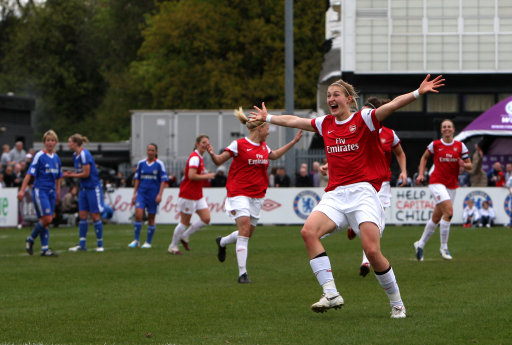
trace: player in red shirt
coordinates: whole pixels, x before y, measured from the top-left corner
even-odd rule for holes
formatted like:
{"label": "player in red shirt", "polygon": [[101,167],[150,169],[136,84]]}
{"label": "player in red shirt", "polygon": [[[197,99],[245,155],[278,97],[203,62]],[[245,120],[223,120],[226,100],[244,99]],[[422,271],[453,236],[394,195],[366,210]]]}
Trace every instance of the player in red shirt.
{"label": "player in red shirt", "polygon": [[247,273],[246,266],[248,251],[248,242],[258,222],[263,201],[269,182],[268,172],[269,160],[277,160],[302,138],[302,131],[298,132],[292,141],[273,151],[267,145],[265,141],[269,133],[269,125],[264,121],[256,121],[248,123],[248,119],[240,107],[239,110],[235,110],[235,115],[241,123],[245,124],[250,132],[249,136],[234,141],[219,155],[215,154],[211,144],[208,149],[214,163],[220,165],[233,158],[228,174],[226,187],[227,191],[227,198],[225,204],[226,213],[236,222],[238,230],[224,237],[216,237],[218,248],[218,260],[224,262],[226,253],[226,245],[236,243],[236,253],[239,270],[238,283],[251,283]]}
{"label": "player in red shirt", "polygon": [[451,260],[452,257],[448,249],[448,242],[450,227],[450,222],[453,215],[453,207],[452,203],[455,197],[456,188],[458,188],[458,182],[459,168],[463,166],[466,171],[472,170],[472,164],[470,160],[468,150],[464,143],[454,140],[454,123],[450,120],[446,119],[441,124],[442,139],[436,140],[429,144],[420,161],[418,178],[416,180],[417,185],[421,185],[424,180],[424,174],[427,161],[430,156],[433,156],[434,164],[434,170],[430,177],[429,184],[429,188],[434,198],[435,206],[431,219],[426,224],[424,231],[420,240],[414,243],[417,261],[423,261],[423,249],[426,244],[434,232],[438,224],[440,224],[440,238],[441,242],[440,253],[444,260]]}
{"label": "player in red shirt", "polygon": [[[385,209],[391,206],[391,188],[390,184],[391,176],[391,172],[390,168],[392,156],[392,151],[396,157],[401,170],[398,181],[402,181],[401,186],[405,185],[407,181],[406,161],[406,157],[401,145],[400,140],[394,131],[386,127],[382,126],[379,130],[379,136],[385,158],[386,168],[383,172],[383,180],[378,196],[384,209]],[[390,99],[381,99],[374,97],[369,97],[362,109],[376,109],[381,106],[388,103]],[[370,263],[363,249],[363,257],[359,273],[364,278],[370,271]],[[347,230],[347,235],[350,240],[354,239],[357,236],[353,229],[349,227]],[[326,174],[328,167],[327,163],[321,167],[321,173]],[[334,232],[343,230],[339,226]]]}
{"label": "player in red shirt", "polygon": [[[196,138],[195,145],[195,149],[188,158],[184,173],[184,180],[181,182],[178,203],[178,209],[180,213],[180,221],[174,231],[172,241],[168,248],[168,252],[174,255],[181,255],[182,253],[178,247],[180,240],[186,250],[190,250],[188,243],[190,236],[206,225],[210,223],[210,214],[207,202],[203,196],[202,189],[205,181],[215,177],[215,173],[207,173],[205,170],[203,155],[206,151],[209,145],[209,137],[205,134],[201,134]],[[198,214],[200,219],[190,225],[191,218],[194,212]]]}
{"label": "player in red shirt", "polygon": [[345,303],[335,285],[330,262],[320,239],[323,235],[348,222],[353,229],[360,234],[362,246],[373,268],[379,282],[386,292],[390,301],[392,318],[405,318],[406,314],[394,273],[389,263],[380,251],[380,237],[383,227],[384,213],[377,194],[381,186],[383,173],[387,169],[378,133],[381,123],[394,111],[411,103],[421,95],[430,92],[439,92],[435,89],[444,85],[442,75],[432,79],[428,75],[417,90],[397,97],[390,102],[376,109],[365,109],[352,113],[350,108],[357,108],[356,93],[352,85],[340,80],[331,84],[327,90],[327,103],[332,114],[310,120],[291,115],[273,116],[268,113],[263,103],[262,108],[254,107],[256,111],[251,113],[251,121],[266,121],[274,124],[316,132],[323,137],[328,166],[329,182],[322,199],[307,219],[301,232],[310,260],[310,264],[324,292],[320,300],[310,307],[316,312],[323,312],[331,308],[338,309]]}

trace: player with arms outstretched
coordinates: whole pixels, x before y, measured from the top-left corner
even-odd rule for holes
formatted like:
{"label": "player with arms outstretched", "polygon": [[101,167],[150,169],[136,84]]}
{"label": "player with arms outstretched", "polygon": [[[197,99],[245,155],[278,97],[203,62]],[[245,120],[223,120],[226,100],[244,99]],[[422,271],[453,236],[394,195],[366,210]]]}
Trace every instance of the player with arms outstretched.
{"label": "player with arms outstretched", "polygon": [[269,133],[269,125],[263,121],[248,122],[248,119],[241,109],[235,111],[235,115],[241,123],[245,124],[250,133],[248,137],[243,138],[233,141],[221,154],[217,155],[210,144],[208,151],[216,165],[220,165],[232,158],[232,162],[228,174],[226,187],[227,191],[227,198],[225,204],[226,213],[236,222],[238,230],[224,237],[217,237],[218,253],[218,260],[224,262],[226,254],[226,245],[236,243],[236,253],[239,270],[238,283],[250,283],[246,267],[248,252],[248,242],[254,231],[260,217],[260,212],[269,182],[268,171],[269,159],[277,160],[302,138],[302,131],[298,132],[292,141],[275,150],[270,150],[265,141]]}
{"label": "player with arms outstretched", "polygon": [[384,156],[378,132],[380,125],[392,112],[413,102],[417,97],[428,92],[439,92],[435,89],[444,85],[441,75],[433,79],[428,75],[417,90],[397,97],[390,102],[376,109],[365,109],[352,113],[350,108],[357,108],[356,93],[353,86],[341,80],[332,83],[327,89],[327,101],[331,114],[310,120],[291,115],[274,116],[269,114],[263,104],[262,109],[254,107],[256,111],[251,113],[251,121],[266,121],[273,124],[316,132],[323,137],[328,166],[329,182],[321,201],[315,208],[306,221],[301,232],[310,260],[310,265],[324,291],[320,299],[310,307],[314,312],[323,312],[331,308],[338,309],[345,303],[336,287],[329,259],[320,240],[322,236],[347,223],[359,234],[363,248],[373,268],[378,281],[385,291],[390,301],[392,318],[406,318],[406,313],[392,267],[380,250],[380,238],[383,227],[384,213],[377,193],[381,186],[383,173],[386,168]]}

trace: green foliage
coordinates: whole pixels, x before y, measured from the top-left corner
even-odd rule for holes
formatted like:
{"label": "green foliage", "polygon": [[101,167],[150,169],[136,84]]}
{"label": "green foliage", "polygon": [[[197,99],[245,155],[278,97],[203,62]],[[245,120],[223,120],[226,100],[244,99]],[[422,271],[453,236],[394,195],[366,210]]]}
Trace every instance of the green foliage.
{"label": "green foliage", "polygon": [[443,261],[438,252],[439,244],[434,237],[425,250],[425,262],[416,262],[412,243],[422,234],[422,227],[386,227],[382,241],[383,251],[392,264],[407,308],[407,320],[390,320],[388,300],[372,273],[362,279],[358,274],[362,251],[358,240],[348,241],[344,232],[324,240],[338,288],[345,299],[345,306],[340,310],[315,315],[309,306],[321,296],[321,290],[311,270],[298,227],[258,226],[249,244],[248,271],[253,284],[242,286],[236,282],[238,273],[234,245],[228,246],[226,262],[217,262],[215,236],[228,234],[234,226],[210,226],[194,235],[190,242],[192,250],[179,257],[166,253],[174,226],[159,224],[151,249],[128,249],[127,244],[134,238],[131,225],[109,225],[104,230],[105,253],[94,252],[94,232],[89,229],[88,252],[70,253],[67,248],[75,245],[78,238],[77,228],[51,229],[50,245],[61,253],[58,258],[42,258],[37,255],[39,243],[35,245],[36,252],[33,258],[24,253],[24,240],[30,229],[0,229],[2,241],[0,335],[0,344],[284,344],[508,344],[512,338],[510,327],[511,281],[510,231],[502,228],[468,230],[453,226],[450,236],[450,249],[454,257],[451,262]]}
{"label": "green foliage", "polygon": [[[36,131],[38,135],[51,127],[63,137],[75,132],[82,132],[95,141],[128,139],[130,132],[130,109],[150,108],[204,109],[231,108],[241,105],[247,108],[264,100],[273,108],[284,107],[284,2],[272,0],[253,1],[207,0],[172,1],[144,0],[49,0],[37,4],[29,0],[17,13],[13,7],[2,7],[0,26],[0,92],[12,91],[18,94],[36,97]],[[316,99],[316,83],[323,58],[321,48],[323,40],[325,8],[312,1],[295,1],[295,86],[296,108],[314,108]]]}
{"label": "green foliage", "polygon": [[[145,40],[139,52],[140,60],[132,64],[131,73],[134,79],[139,80],[144,89],[151,92],[153,101],[150,106],[154,108],[188,108],[197,109],[231,108],[240,105],[249,107],[263,100],[277,108],[284,106],[284,3],[280,1],[214,1],[197,0],[182,2],[167,2],[162,4],[158,13],[148,19],[147,26],[143,33]],[[296,6],[295,39],[296,76],[300,84],[296,93],[296,107],[314,108],[316,84],[322,61],[321,44],[323,40],[324,10],[313,2],[301,1]]]}

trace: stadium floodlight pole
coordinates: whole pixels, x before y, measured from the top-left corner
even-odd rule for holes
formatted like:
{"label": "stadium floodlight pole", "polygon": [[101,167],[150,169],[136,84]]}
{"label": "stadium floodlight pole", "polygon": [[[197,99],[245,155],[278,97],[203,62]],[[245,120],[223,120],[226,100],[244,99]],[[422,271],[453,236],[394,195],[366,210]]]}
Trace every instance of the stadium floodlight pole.
{"label": "stadium floodlight pole", "polygon": [[[294,41],[293,27],[293,0],[285,0],[285,114],[294,114]],[[285,156],[285,168],[287,173],[290,177],[291,185],[294,185],[295,181],[295,156],[296,149],[292,148]],[[286,142],[290,142],[294,137],[294,130],[291,128],[285,128],[285,134]]]}

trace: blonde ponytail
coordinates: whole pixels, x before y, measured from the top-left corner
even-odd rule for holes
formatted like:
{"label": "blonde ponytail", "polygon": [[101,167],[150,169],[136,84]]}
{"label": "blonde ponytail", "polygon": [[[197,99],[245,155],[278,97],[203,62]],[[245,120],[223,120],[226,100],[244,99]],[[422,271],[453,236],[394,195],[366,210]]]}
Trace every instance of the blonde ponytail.
{"label": "blonde ponytail", "polygon": [[234,110],[234,114],[236,118],[250,130],[251,130],[265,123],[260,121],[249,122],[248,123],[249,119],[243,111],[242,107],[240,106],[239,108]]}

